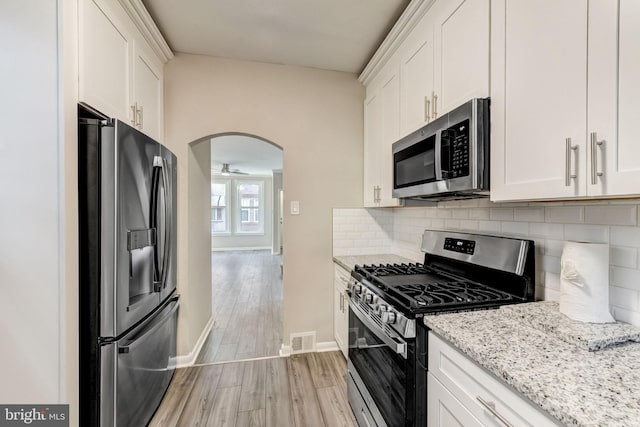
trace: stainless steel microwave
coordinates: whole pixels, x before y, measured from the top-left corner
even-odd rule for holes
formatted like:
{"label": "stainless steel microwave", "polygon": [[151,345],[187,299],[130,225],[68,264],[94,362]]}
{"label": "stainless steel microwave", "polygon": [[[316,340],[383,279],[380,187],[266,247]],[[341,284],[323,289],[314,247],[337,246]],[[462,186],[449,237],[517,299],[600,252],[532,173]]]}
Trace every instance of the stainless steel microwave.
{"label": "stainless steel microwave", "polygon": [[393,144],[393,197],[400,198],[403,204],[410,205],[412,200],[435,200],[458,199],[489,196],[489,98],[484,99],[473,99],[401,139]]}

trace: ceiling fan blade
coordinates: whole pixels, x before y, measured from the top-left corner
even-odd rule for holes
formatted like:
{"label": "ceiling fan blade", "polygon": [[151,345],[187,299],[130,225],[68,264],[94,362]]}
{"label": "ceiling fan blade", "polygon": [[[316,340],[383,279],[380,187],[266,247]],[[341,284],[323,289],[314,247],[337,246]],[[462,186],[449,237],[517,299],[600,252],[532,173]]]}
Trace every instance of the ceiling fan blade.
{"label": "ceiling fan blade", "polygon": [[241,170],[233,169],[235,170],[230,170],[231,175],[232,174],[241,175],[249,175],[248,173],[240,171]]}

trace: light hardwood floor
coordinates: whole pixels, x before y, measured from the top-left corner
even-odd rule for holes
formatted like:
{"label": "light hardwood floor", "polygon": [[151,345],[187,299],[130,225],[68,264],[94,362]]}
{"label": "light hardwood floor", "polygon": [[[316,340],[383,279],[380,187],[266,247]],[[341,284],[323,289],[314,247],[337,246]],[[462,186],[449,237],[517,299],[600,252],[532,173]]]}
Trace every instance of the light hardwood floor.
{"label": "light hardwood floor", "polygon": [[150,424],[153,427],[167,426],[192,427],[199,426],[264,427],[355,427],[356,423],[347,401],[345,380],[346,362],[341,352],[309,353],[283,358],[279,357],[242,362],[234,362],[178,369],[163,401]]}
{"label": "light hardwood floor", "polygon": [[214,325],[200,353],[197,363],[230,361],[278,355],[282,339],[282,301],[281,256],[273,255],[268,251],[230,251],[228,252],[212,252],[212,298]]}

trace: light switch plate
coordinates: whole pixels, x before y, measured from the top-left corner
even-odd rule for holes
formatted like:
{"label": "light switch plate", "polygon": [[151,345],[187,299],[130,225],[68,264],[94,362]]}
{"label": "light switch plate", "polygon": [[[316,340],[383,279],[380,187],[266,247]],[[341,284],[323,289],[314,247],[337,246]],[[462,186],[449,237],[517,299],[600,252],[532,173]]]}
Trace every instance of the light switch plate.
{"label": "light switch plate", "polygon": [[300,206],[299,201],[291,201],[290,208],[291,215],[299,215],[300,213]]}

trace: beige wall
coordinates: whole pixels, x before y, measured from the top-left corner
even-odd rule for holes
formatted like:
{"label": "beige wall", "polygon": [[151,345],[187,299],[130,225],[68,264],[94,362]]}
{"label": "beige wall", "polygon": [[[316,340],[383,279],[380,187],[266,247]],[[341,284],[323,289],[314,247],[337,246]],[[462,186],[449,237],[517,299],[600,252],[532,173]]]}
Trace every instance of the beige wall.
{"label": "beige wall", "polygon": [[[285,201],[284,234],[284,332],[286,338],[292,332],[316,331],[318,341],[332,341],[332,208],[362,206],[362,130],[364,89],[353,74],[325,71],[305,68],[228,60],[194,55],[178,54],[165,67],[165,142],[178,156],[179,251],[178,258],[179,292],[184,296],[179,326],[179,354],[188,354],[210,316],[210,305],[198,303],[210,298],[210,257],[202,256],[210,251],[207,231],[208,221],[191,213],[191,209],[202,210],[200,196],[208,203],[210,195],[191,190],[208,185],[203,174],[194,174],[189,169],[198,154],[191,149],[189,143],[211,135],[230,132],[247,133],[267,139],[283,148]],[[301,212],[300,216],[290,216],[288,207],[291,200],[299,200]],[[196,236],[201,229],[204,236]]]}

